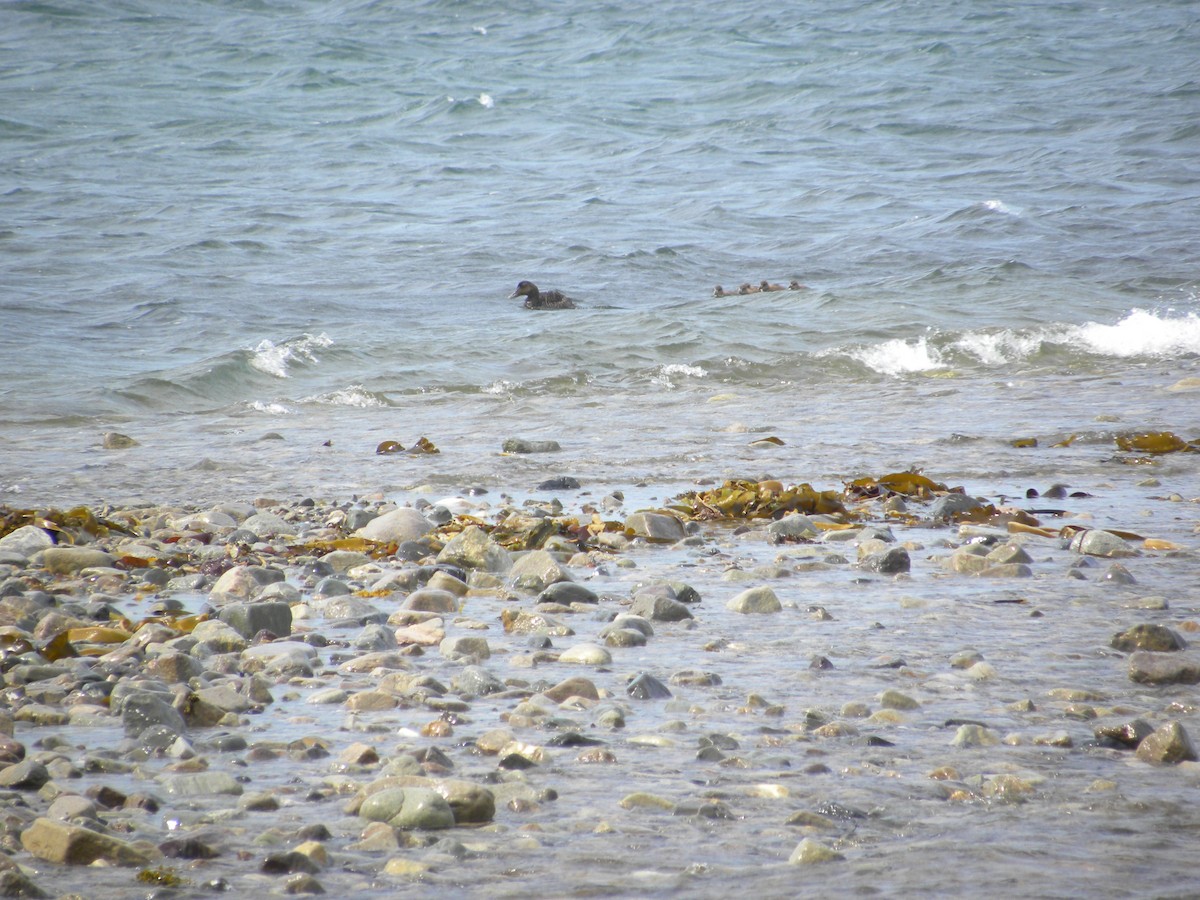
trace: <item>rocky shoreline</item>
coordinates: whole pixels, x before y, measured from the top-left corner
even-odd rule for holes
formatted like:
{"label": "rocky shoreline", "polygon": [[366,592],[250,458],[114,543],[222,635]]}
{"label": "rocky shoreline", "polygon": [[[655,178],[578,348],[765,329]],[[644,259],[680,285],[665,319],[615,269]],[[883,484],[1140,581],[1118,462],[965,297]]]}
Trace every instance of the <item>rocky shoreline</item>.
{"label": "rocky shoreline", "polygon": [[[382,500],[228,503],[205,509],[4,510],[0,542],[0,792],[7,810],[0,845],[0,896],[201,896],[220,891],[380,896],[436,884],[528,892],[529,860],[567,835],[624,835],[722,846],[721,823],[746,832],[778,866],[847,860],[883,841],[870,824],[889,794],[874,787],[890,777],[918,783],[921,802],[964,806],[1026,803],[1046,791],[1049,774],[1024,756],[977,765],[971,752],[1045,752],[1112,760],[1113,773],[1087,780],[1087,792],[1118,791],[1117,761],[1196,775],[1192,707],[1171,692],[1200,681],[1200,664],[1183,635],[1198,626],[1137,588],[1136,561],[1196,570],[1194,545],[1083,525],[1064,526],[920,478],[896,476],[830,493],[772,482],[735,482],[649,510],[628,511],[619,492],[566,509],[558,502],[454,497],[399,506]],[[1005,603],[1021,609],[1021,629],[1040,622],[1073,579],[1112,606],[1088,622],[1076,651],[1094,655],[1098,629],[1107,629],[1106,684],[1071,685],[1023,674],[994,696],[1006,665],[972,645],[925,644],[875,621],[852,622],[845,595],[879,585],[901,615],[936,617],[956,598],[986,589],[979,622],[993,622]],[[828,629],[783,668],[763,661],[778,648],[780,622],[799,632]],[[840,778],[861,806],[803,795],[795,779]],[[667,885],[708,873],[691,859],[655,860]],[[603,853],[556,882],[555,894],[588,889]],[[606,892],[637,892],[615,875]],[[1072,641],[1070,627],[1040,640]]]}

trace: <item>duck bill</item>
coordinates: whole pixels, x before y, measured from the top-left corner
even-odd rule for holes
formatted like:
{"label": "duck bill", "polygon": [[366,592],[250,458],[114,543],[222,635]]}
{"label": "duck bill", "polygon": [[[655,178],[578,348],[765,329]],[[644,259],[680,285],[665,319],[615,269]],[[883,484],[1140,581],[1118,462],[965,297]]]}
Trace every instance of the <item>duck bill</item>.
{"label": "duck bill", "polygon": [[522,295],[518,291],[514,291],[507,299],[513,299],[517,298]]}

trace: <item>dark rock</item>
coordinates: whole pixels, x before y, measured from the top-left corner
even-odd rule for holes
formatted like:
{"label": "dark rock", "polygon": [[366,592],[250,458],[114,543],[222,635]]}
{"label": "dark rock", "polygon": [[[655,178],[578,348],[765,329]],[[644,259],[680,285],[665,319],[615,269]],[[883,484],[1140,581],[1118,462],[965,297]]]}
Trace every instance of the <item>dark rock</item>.
{"label": "dark rock", "polygon": [[632,614],[659,621],[679,621],[693,618],[692,614],[685,605],[673,597],[674,592],[668,587],[664,585],[657,589],[648,589],[636,594],[628,611]]}
{"label": "dark rock", "polygon": [[280,601],[265,601],[263,602],[237,602],[228,604],[222,607],[218,614],[219,619],[227,623],[246,639],[252,639],[260,630],[266,630],[277,636],[290,636],[292,628],[292,614],[290,604]]}
{"label": "dark rock", "polygon": [[1094,734],[1098,739],[1105,740],[1114,744],[1132,749],[1136,748],[1140,743],[1154,731],[1153,727],[1142,719],[1136,719],[1130,722],[1116,725],[1099,725],[1094,728]]}
{"label": "dark rock", "polygon": [[1138,649],[1129,658],[1129,678],[1137,683],[1158,685],[1171,684],[1193,684],[1200,683],[1200,657],[1193,653],[1176,652],[1170,653],[1155,653]]}
{"label": "dark rock", "polygon": [[568,606],[573,603],[597,604],[599,600],[598,595],[583,585],[568,581],[561,581],[550,585],[537,596],[536,603],[556,603]]}
{"label": "dark rock", "polygon": [[50,780],[49,772],[43,764],[32,759],[25,759],[0,770],[0,787],[15,790],[37,791]]}
{"label": "dark rock", "polygon": [[221,855],[214,847],[196,837],[169,839],[159,844],[158,848],[163,855],[170,858],[195,860],[200,859],[211,859]]}
{"label": "dark rock", "polygon": [[1153,624],[1138,624],[1112,637],[1111,646],[1123,652],[1131,653],[1138,650],[1157,652],[1172,652],[1186,649],[1187,642],[1176,632],[1165,626]]}
{"label": "dark rock", "polygon": [[1142,740],[1136,750],[1137,757],[1146,762],[1157,765],[1169,765],[1187,761],[1196,761],[1198,757],[1195,749],[1186,731],[1179,722],[1173,721],[1164,725]]}
{"label": "dark rock", "polygon": [[895,574],[907,572],[911,569],[911,561],[907,550],[901,547],[893,547],[884,552],[872,554],[863,559],[860,565],[864,568],[882,574]]}
{"label": "dark rock", "polygon": [[581,486],[578,480],[569,476],[560,476],[546,480],[538,485],[537,489],[541,491],[559,491],[578,490]]}
{"label": "dark rock", "polygon": [[627,686],[626,691],[633,699],[645,700],[650,699],[666,699],[673,696],[669,688],[655,676],[645,673],[641,673],[632,679]]}
{"label": "dark rock", "polygon": [[270,853],[264,860],[260,870],[268,874],[284,874],[299,873],[314,874],[318,872],[319,868],[315,862],[305,854],[294,851]]}

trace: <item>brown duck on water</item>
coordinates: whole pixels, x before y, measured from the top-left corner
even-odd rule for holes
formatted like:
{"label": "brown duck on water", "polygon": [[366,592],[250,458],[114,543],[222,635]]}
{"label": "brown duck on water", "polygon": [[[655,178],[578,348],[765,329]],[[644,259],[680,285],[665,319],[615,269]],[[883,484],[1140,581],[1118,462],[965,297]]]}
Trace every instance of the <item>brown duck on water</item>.
{"label": "brown duck on water", "polygon": [[509,299],[514,299],[521,296],[525,296],[524,308],[528,309],[543,310],[570,309],[576,306],[575,302],[560,291],[556,290],[540,291],[536,285],[529,281],[523,280],[517,286],[516,290],[510,295]]}

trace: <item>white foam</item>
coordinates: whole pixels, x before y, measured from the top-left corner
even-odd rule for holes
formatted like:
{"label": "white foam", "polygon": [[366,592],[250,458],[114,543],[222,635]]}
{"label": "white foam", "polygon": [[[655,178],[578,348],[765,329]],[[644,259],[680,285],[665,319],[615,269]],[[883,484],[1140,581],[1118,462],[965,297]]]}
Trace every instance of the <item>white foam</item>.
{"label": "white foam", "polygon": [[990,211],[1018,217],[1022,215],[1022,210],[1009,206],[999,199],[991,199],[981,203],[980,206]]}
{"label": "white foam", "polygon": [[676,385],[673,379],[677,376],[696,378],[702,378],[707,376],[708,372],[701,367],[682,364],[667,364],[659,367],[655,374],[651,376],[651,380],[669,389],[674,389]]}
{"label": "white foam", "polygon": [[938,350],[929,346],[927,338],[921,337],[914,340],[893,339],[871,346],[849,351],[848,355],[877,372],[887,375],[898,375],[907,373],[927,371],[945,368],[946,364]]}
{"label": "white foam", "polygon": [[1008,330],[990,333],[977,332],[964,335],[954,342],[954,348],[975,357],[984,365],[1000,365],[1014,362],[1024,359],[1037,352],[1046,338],[1046,334],[1042,332],[1023,334]]}
{"label": "white foam", "polygon": [[489,109],[494,108],[495,102],[492,96],[486,93],[480,93],[478,100],[481,106]]}
{"label": "white foam", "polygon": [[318,361],[313,351],[330,346],[334,343],[325,333],[315,336],[307,333],[277,345],[269,339],[261,340],[258,345],[251,349],[250,366],[278,378],[287,378],[289,365],[293,360]]}
{"label": "white foam", "polygon": [[249,404],[250,409],[272,415],[291,415],[296,412],[287,406],[277,402],[254,401]]}
{"label": "white foam", "polygon": [[1093,322],[1077,327],[1073,336],[1089,350],[1100,354],[1119,357],[1146,356],[1165,357],[1200,354],[1200,317],[1193,313],[1181,317],[1168,315],[1162,316],[1140,309],[1134,309],[1116,324],[1108,325]]}
{"label": "white foam", "polygon": [[387,404],[364,389],[362,385],[351,385],[344,389],[324,393],[305,398],[303,402],[337,406],[346,406],[358,408],[385,408]]}

